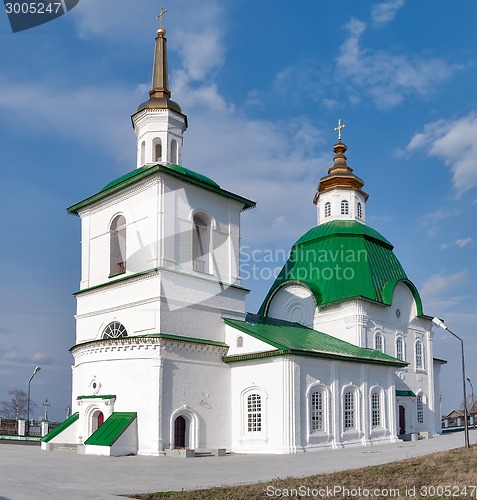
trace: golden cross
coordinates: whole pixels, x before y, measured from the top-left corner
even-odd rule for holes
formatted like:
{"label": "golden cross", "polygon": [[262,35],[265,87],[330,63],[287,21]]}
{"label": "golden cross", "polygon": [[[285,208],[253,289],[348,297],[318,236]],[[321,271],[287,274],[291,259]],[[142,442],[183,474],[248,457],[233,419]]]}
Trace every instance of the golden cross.
{"label": "golden cross", "polygon": [[156,18],[156,19],[160,19],[160,29],[163,29],[163,17],[166,12],[167,12],[167,8],[165,11],[163,7],[161,7],[161,9],[160,13]]}
{"label": "golden cross", "polygon": [[336,131],[338,131],[338,140],[341,141],[341,128],[342,130],[345,126],[345,124],[341,124],[341,119],[338,119],[338,126],[333,129]]}

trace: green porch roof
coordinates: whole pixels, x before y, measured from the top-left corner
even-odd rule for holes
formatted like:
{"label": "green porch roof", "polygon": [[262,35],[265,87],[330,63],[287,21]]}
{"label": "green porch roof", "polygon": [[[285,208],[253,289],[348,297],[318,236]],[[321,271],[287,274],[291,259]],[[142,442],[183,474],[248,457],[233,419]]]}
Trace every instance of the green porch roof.
{"label": "green porch roof", "polygon": [[[332,336],[299,324],[270,318],[264,318],[249,314],[245,321],[225,318],[224,323],[241,331],[276,348],[279,352],[274,354],[289,354],[304,355],[338,359],[346,361],[355,361],[390,365],[402,367],[409,364],[391,356],[372,349],[362,348]],[[223,359],[227,362],[238,361],[255,357],[255,353],[242,356],[228,356]]]}
{"label": "green porch roof", "polygon": [[67,428],[79,419],[79,414],[80,413],[76,412],[66,419],[60,424],[40,439],[43,442],[48,442],[58,435]]}
{"label": "green porch roof", "polygon": [[318,306],[356,298],[365,298],[386,305],[391,305],[393,290],[398,282],[406,283],[412,293],[416,302],[418,315],[423,316],[421,299],[416,288],[409,279],[394,253],[392,244],[379,233],[370,227],[355,221],[333,221],[314,227],[299,238],[293,246],[289,258],[277,277],[260,309],[259,314],[266,315],[273,295],[283,285],[293,282],[303,284],[311,290]]}
{"label": "green porch roof", "polygon": [[396,396],[399,397],[416,397],[416,396],[413,391],[409,390],[400,390],[396,389]]}
{"label": "green porch roof", "polygon": [[156,164],[148,164],[133,170],[109,183],[96,194],[80,202],[73,205],[66,210],[70,213],[77,215],[79,210],[103,199],[115,193],[157,173],[164,173],[178,178],[182,180],[243,204],[244,206],[243,211],[256,206],[255,202],[223,189],[214,181],[208,177],[179,165],[162,163]]}
{"label": "green porch roof", "polygon": [[113,412],[110,416],[84,443],[86,445],[112,446],[136,418],[138,413],[134,412]]}

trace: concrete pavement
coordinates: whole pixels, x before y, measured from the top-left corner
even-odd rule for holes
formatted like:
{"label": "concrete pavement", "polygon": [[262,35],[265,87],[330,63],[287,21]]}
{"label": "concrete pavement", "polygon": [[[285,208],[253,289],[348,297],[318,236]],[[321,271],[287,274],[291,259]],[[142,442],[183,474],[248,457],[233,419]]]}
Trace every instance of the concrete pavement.
{"label": "concrete pavement", "polygon": [[[378,446],[360,447],[285,455],[231,455],[224,457],[182,458],[133,456],[123,457],[104,457],[88,456],[65,452],[44,452],[38,447],[7,444],[0,445],[0,500],[42,500],[47,499],[70,500],[118,500],[118,496],[135,493],[201,488],[214,486],[250,483],[291,476],[302,477],[320,473],[330,472],[386,463],[463,446],[464,437],[462,431],[415,442],[400,442]],[[477,442],[477,432],[473,431],[470,435],[472,444]]]}

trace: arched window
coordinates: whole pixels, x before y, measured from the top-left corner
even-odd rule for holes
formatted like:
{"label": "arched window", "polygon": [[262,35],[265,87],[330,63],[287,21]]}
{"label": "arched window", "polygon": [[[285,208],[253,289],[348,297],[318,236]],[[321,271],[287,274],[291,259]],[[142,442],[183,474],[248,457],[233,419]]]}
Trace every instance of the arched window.
{"label": "arched window", "polygon": [[141,166],[145,165],[146,161],[145,160],[145,141],[142,141],[140,148],[140,166]]}
{"label": "arched window", "polygon": [[262,432],[262,399],[259,393],[251,393],[247,398],[247,432]]}
{"label": "arched window", "polygon": [[324,216],[326,217],[330,217],[331,215],[331,204],[330,202],[326,202],[324,208]]}
{"label": "arched window", "polygon": [[357,217],[361,219],[362,217],[362,206],[360,202],[358,202],[357,205]]}
{"label": "arched window", "polygon": [[102,335],[102,339],[109,339],[120,338],[128,336],[127,329],[119,322],[115,321],[108,324],[103,331]]}
{"label": "arched window", "polygon": [[347,200],[342,200],[341,203],[341,215],[348,215],[349,213],[349,205]]}
{"label": "arched window", "polygon": [[398,337],[396,340],[396,355],[397,359],[402,360],[404,360],[404,343],[402,337]]}
{"label": "arched window", "polygon": [[421,341],[417,341],[415,345],[415,359],[416,369],[423,369],[423,346]]}
{"label": "arched window", "polygon": [[322,431],[325,429],[324,424],[324,397],[323,390],[319,389],[312,392],[310,401],[311,407],[310,416],[311,414],[311,431]]}
{"label": "arched window", "polygon": [[376,333],[375,338],[375,350],[382,352],[383,352],[383,337],[381,333]]}
{"label": "arched window", "polygon": [[109,278],[126,272],[126,221],[123,215],[117,215],[112,222],[110,228],[110,273]]}
{"label": "arched window", "polygon": [[422,394],[418,394],[416,399],[417,399],[416,403],[417,411],[417,422],[421,424],[424,423],[424,411],[423,398]]}
{"label": "arched window", "polygon": [[205,273],[209,273],[209,256],[210,234],[210,221],[206,214],[200,213],[195,213],[193,220],[193,267],[194,271]]}
{"label": "arched window", "polygon": [[243,345],[243,338],[242,336],[238,336],[236,340],[236,347],[242,347]]}
{"label": "arched window", "polygon": [[373,390],[371,394],[371,423],[373,428],[382,426],[381,407],[381,395],[379,390]]}
{"label": "arched window", "polygon": [[162,160],[162,143],[160,138],[156,138],[154,141],[154,161],[159,162],[163,161]]}
{"label": "arched window", "polygon": [[356,421],[355,404],[356,406],[355,397],[355,392],[352,388],[345,391],[343,401],[343,425],[345,430],[350,429],[356,429]]}
{"label": "arched window", "polygon": [[178,144],[176,140],[174,139],[172,139],[170,147],[171,148],[170,157],[170,162],[174,164],[177,164],[178,160]]}

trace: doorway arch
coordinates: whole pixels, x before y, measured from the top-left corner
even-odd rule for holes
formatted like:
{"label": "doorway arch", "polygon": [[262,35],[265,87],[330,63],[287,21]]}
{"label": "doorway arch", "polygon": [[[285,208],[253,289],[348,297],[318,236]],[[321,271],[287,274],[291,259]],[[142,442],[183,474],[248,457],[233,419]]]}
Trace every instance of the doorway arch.
{"label": "doorway arch", "polygon": [[170,419],[170,449],[181,448],[185,448],[194,449],[198,447],[199,423],[199,419],[197,413],[186,405],[173,412]]}

